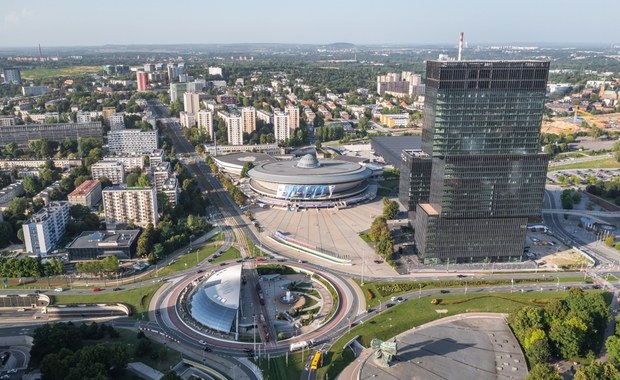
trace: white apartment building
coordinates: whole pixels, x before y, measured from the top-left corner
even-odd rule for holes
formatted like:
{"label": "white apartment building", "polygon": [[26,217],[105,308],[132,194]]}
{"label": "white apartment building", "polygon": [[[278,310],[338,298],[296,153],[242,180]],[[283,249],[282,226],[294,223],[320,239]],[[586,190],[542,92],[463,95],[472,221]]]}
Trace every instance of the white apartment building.
{"label": "white apartment building", "polygon": [[117,153],[141,153],[158,149],[158,135],[157,130],[149,131],[142,131],[134,129],[130,129],[126,130],[122,130],[110,131],[108,134],[108,145],[110,152]]}
{"label": "white apartment building", "polygon": [[92,121],[92,117],[90,112],[81,112],[81,111],[77,113],[76,117],[76,121],[79,123],[83,123],[90,122]]}
{"label": "white apartment building", "polygon": [[124,120],[124,115],[121,113],[112,113],[109,117],[108,119],[109,123],[111,129],[122,129],[125,127]]}
{"label": "white apartment building", "polygon": [[274,120],[274,115],[271,113],[263,110],[259,110],[257,111],[256,112],[256,117],[257,119],[262,121],[267,124],[273,124]]}
{"label": "white apartment building", "polygon": [[208,67],[208,74],[211,75],[218,75],[222,76],[222,68],[220,67]]}
{"label": "white apartment building", "polygon": [[133,222],[137,226],[145,227],[151,222],[154,226],[158,223],[157,202],[155,186],[142,188],[128,188],[124,185],[105,188],[103,191],[103,197],[104,211],[106,223],[116,224]]}
{"label": "white apartment building", "polygon": [[299,128],[300,124],[300,112],[298,107],[292,106],[287,106],[285,109],[285,113],[288,115],[289,119],[289,128],[293,131],[298,128]]}
{"label": "white apartment building", "polygon": [[171,206],[176,206],[178,199],[178,180],[174,176],[170,178],[166,179],[160,191],[166,195]]}
{"label": "white apartment building", "polygon": [[143,170],[145,166],[144,163],[144,154],[138,154],[134,153],[132,154],[127,154],[108,156],[103,157],[102,161],[111,161],[115,162],[119,161],[122,162],[126,171],[130,171],[136,168]]}
{"label": "white apartment building", "polygon": [[46,255],[53,250],[56,245],[65,233],[67,224],[69,220],[69,212],[70,206],[69,202],[63,201],[53,201],[39,211],[26,221],[22,226],[23,234],[27,252],[35,254]]}
{"label": "white apartment building", "polygon": [[289,139],[291,130],[289,124],[289,116],[285,113],[280,111],[274,112],[274,134],[276,142],[284,141]]}
{"label": "white apartment building", "polygon": [[11,116],[0,116],[0,126],[10,126],[15,125],[15,117]]}
{"label": "white apartment building", "polygon": [[164,153],[162,149],[157,149],[149,153],[148,155],[149,159],[149,166],[151,169],[156,166],[157,166],[163,162],[164,158]]}
{"label": "white apartment building", "polygon": [[215,140],[214,136],[213,119],[213,113],[210,111],[206,111],[204,110],[197,113],[197,122],[198,126],[206,131],[211,139]]}
{"label": "white apartment building", "polygon": [[199,94],[197,93],[191,92],[187,92],[183,94],[184,111],[189,114],[196,115],[197,113],[200,109],[200,103]]}
{"label": "white apartment building", "polygon": [[180,123],[182,127],[188,128],[193,127],[196,123],[195,115],[191,113],[189,113],[182,111],[179,116],[180,118]]}
{"label": "white apartment building", "polygon": [[153,184],[155,185],[156,191],[162,191],[164,184],[171,174],[171,167],[170,162],[164,161],[158,165],[151,168],[152,172]]}
{"label": "white apartment building", "polygon": [[243,122],[243,131],[249,134],[256,130],[256,109],[253,107],[243,107],[241,110],[241,115]]}
{"label": "white apartment building", "polygon": [[122,161],[99,161],[91,166],[92,179],[97,180],[103,177],[107,178],[111,183],[116,185],[125,182],[125,169],[124,165]]}
{"label": "white apartment building", "polygon": [[243,120],[241,115],[228,113],[220,111],[219,115],[224,119],[228,134],[228,145],[243,145]]}

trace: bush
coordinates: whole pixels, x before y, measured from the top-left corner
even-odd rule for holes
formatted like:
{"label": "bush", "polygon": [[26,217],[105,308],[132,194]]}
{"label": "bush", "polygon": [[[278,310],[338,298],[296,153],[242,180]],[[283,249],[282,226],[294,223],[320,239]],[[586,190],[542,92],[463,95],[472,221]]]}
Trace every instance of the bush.
{"label": "bush", "polygon": [[367,299],[370,301],[374,299],[374,294],[371,289],[367,288],[366,287]]}
{"label": "bush", "polygon": [[431,302],[431,304],[436,305],[440,304],[441,303],[441,299],[432,299]]}

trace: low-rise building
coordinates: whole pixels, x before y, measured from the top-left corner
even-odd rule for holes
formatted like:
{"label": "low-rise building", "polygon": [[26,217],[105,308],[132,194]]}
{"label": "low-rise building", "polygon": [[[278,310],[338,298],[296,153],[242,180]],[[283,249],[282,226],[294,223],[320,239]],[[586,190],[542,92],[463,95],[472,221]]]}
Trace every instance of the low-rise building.
{"label": "low-rise building", "polygon": [[80,205],[85,206],[91,208],[97,205],[101,201],[102,195],[102,189],[101,182],[97,180],[86,180],[72,192],[68,196],[68,200],[71,204],[76,205]]}
{"label": "low-rise building", "polygon": [[85,231],[76,238],[66,247],[70,261],[89,260],[94,260],[103,258],[109,256],[115,256],[122,260],[134,259],[136,251],[137,240],[140,230],[113,230],[111,231]]}
{"label": "low-rise building", "polygon": [[19,180],[11,184],[0,190],[0,211],[4,211],[13,199],[20,196],[24,194],[23,185],[23,180]]}
{"label": "low-rise building", "polygon": [[118,161],[122,162],[126,171],[130,171],[137,168],[138,169],[143,170],[145,166],[144,161],[144,155],[139,153],[127,153],[129,154],[124,154],[105,156],[102,161],[109,161],[118,162]]}
{"label": "low-rise building", "polygon": [[53,191],[61,189],[60,188],[60,181],[56,181],[41,191],[36,195],[33,197],[33,201],[36,199],[41,199],[44,203],[44,205],[48,205],[51,201],[51,196],[53,192]]}
{"label": "low-rise building", "polygon": [[54,249],[56,245],[64,235],[66,230],[66,226],[69,220],[69,212],[70,204],[65,201],[53,201],[33,215],[22,226],[27,253],[46,255]]}

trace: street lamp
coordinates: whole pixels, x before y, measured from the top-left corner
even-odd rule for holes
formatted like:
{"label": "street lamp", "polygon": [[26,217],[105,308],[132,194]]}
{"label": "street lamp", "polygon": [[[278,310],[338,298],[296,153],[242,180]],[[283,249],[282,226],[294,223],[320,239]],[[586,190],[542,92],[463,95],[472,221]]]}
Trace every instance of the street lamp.
{"label": "street lamp", "polygon": [[423,284],[419,283],[419,297],[417,298],[421,298],[421,295],[422,285]]}
{"label": "street lamp", "polygon": [[555,277],[557,278],[557,285],[556,290],[559,291],[560,282],[560,278],[559,277]]}

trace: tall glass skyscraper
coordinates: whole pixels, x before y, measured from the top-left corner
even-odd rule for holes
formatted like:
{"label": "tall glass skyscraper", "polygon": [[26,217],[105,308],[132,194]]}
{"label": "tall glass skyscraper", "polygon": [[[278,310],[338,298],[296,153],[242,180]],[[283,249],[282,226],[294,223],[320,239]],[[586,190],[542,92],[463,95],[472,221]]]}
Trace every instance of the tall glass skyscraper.
{"label": "tall glass skyscraper", "polygon": [[408,202],[415,231],[415,242],[421,258],[426,262],[472,262],[486,260],[503,261],[522,260],[528,222],[539,221],[549,156],[540,152],[539,142],[549,66],[549,61],[427,61],[424,125],[422,135],[422,152],[403,151],[403,166],[405,175],[401,175],[401,200]]}

